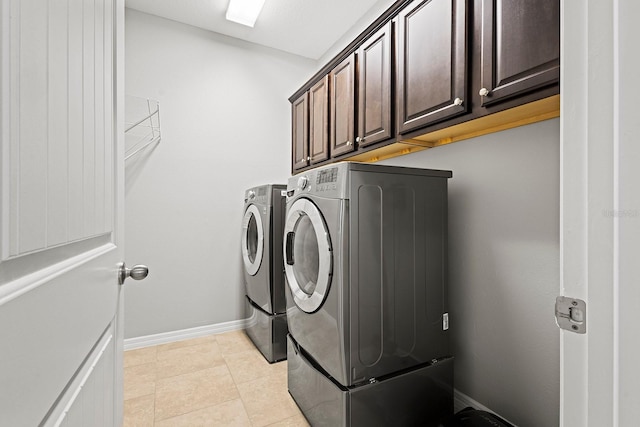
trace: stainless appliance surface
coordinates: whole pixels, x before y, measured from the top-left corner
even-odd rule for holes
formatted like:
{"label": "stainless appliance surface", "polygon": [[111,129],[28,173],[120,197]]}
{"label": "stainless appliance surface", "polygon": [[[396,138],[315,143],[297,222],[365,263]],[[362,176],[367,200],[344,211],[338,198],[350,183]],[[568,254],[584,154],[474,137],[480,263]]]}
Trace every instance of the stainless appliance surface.
{"label": "stainless appliance surface", "polygon": [[286,337],[288,330],[286,313],[274,314],[268,314],[259,308],[245,295],[245,310],[247,322],[244,331],[268,362],[275,362],[283,360],[287,358]]}
{"label": "stainless appliance surface", "polygon": [[282,268],[282,235],[285,204],[285,197],[281,194],[287,186],[269,184],[248,189],[245,193],[245,205],[241,236],[243,265],[243,273],[247,296],[259,307],[267,313],[285,313],[284,278]]}
{"label": "stainless appliance surface", "polygon": [[285,207],[285,194],[286,186],[281,184],[269,184],[247,189],[244,196],[244,214],[242,222],[241,243],[243,266],[243,279],[247,300],[245,304],[248,321],[246,333],[270,363],[286,358],[286,306],[282,251],[283,226]]}
{"label": "stainless appliance surface", "polygon": [[356,163],[337,163],[304,172],[288,180],[283,249],[287,288],[288,352],[288,388],[294,399],[312,425],[326,426],[391,425],[400,420],[402,425],[435,425],[439,419],[452,413],[453,359],[450,351],[447,282],[447,181],[453,174],[449,171],[404,168]]}
{"label": "stainless appliance surface", "polygon": [[288,385],[289,391],[311,425],[315,427],[358,426],[410,426],[437,427],[440,421],[453,414],[453,357],[442,358],[415,369],[386,377],[358,387],[347,388],[338,384],[306,357],[304,352],[289,335],[287,343],[288,347]]}
{"label": "stainless appliance surface", "polygon": [[284,231],[285,270],[288,287],[287,313],[290,335],[323,370],[340,384],[347,387],[365,383],[375,378],[419,366],[441,357],[450,355],[449,339],[446,265],[447,243],[447,179],[452,175],[450,171],[404,168],[347,162],[321,167],[290,178],[287,187],[287,209]]}

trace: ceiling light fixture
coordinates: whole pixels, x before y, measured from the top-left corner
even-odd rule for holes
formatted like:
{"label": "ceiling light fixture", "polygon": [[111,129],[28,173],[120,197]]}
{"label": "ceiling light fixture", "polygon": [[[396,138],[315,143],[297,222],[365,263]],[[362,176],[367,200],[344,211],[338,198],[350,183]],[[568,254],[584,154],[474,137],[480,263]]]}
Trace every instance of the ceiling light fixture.
{"label": "ceiling light fixture", "polygon": [[226,14],[226,19],[246,26],[253,27],[257,18],[263,7],[265,0],[230,0],[229,3]]}

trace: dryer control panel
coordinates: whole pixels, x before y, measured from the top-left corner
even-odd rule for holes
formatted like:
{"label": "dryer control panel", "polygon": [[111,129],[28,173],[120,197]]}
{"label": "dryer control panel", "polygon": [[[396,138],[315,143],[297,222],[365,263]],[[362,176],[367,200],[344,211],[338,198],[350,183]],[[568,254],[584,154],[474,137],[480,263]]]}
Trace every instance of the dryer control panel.
{"label": "dryer control panel", "polygon": [[338,167],[334,167],[329,169],[319,170],[317,174],[316,183],[317,185],[337,182],[338,172]]}
{"label": "dryer control panel", "polygon": [[287,195],[292,198],[294,195],[313,194],[329,198],[345,198],[345,188],[346,172],[348,165],[347,163],[341,163],[322,167],[302,173],[290,178],[287,188]]}
{"label": "dryer control panel", "polygon": [[250,203],[254,202],[257,203],[264,204],[268,203],[267,187],[263,186],[262,187],[258,187],[246,191],[245,196],[245,201]]}
{"label": "dryer control panel", "polygon": [[316,182],[316,191],[320,192],[332,190],[337,190],[338,172],[338,167],[333,167],[331,168],[317,171]]}
{"label": "dryer control panel", "polygon": [[245,191],[244,198],[245,204],[250,204],[271,205],[284,196],[280,193],[285,189],[285,186],[281,184],[268,184],[248,189]]}

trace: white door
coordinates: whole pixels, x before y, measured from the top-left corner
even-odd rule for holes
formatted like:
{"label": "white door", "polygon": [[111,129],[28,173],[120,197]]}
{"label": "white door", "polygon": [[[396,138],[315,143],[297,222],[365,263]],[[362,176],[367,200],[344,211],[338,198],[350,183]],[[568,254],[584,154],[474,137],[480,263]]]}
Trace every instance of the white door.
{"label": "white door", "polygon": [[0,190],[0,426],[62,425],[67,426],[115,426],[122,424],[122,353],[121,294],[116,270],[123,254],[123,146],[122,113],[123,31],[124,5],[122,0],[0,0],[1,44],[0,90],[2,95],[0,126],[1,185]]}
{"label": "white door", "polygon": [[636,426],[640,419],[640,341],[638,337],[640,290],[638,280],[640,274],[640,122],[638,113],[640,62],[637,52],[637,41],[640,37],[640,3],[635,0],[602,1],[598,0],[576,1],[562,0],[561,132],[561,295],[586,300],[586,334],[561,331],[560,426],[568,427]]}

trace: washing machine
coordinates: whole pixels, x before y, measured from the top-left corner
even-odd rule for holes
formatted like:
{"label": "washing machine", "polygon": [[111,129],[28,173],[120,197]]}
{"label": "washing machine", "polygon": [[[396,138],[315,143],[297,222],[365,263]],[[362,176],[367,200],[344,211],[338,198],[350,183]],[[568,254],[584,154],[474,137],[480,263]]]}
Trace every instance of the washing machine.
{"label": "washing machine", "polygon": [[263,355],[270,363],[286,359],[286,346],[287,324],[282,250],[283,226],[285,207],[285,185],[268,184],[252,188],[245,191],[244,217],[242,223],[241,243],[243,264],[243,274],[245,289],[245,303],[247,322],[246,333]]}
{"label": "washing machine", "polygon": [[322,167],[294,176],[288,181],[283,249],[287,288],[288,348],[288,384],[290,393],[312,425],[391,425],[402,419],[406,425],[426,425],[453,412],[452,386],[453,363],[450,349],[447,284],[447,181],[452,175],[451,171],[432,170],[346,162]]}

